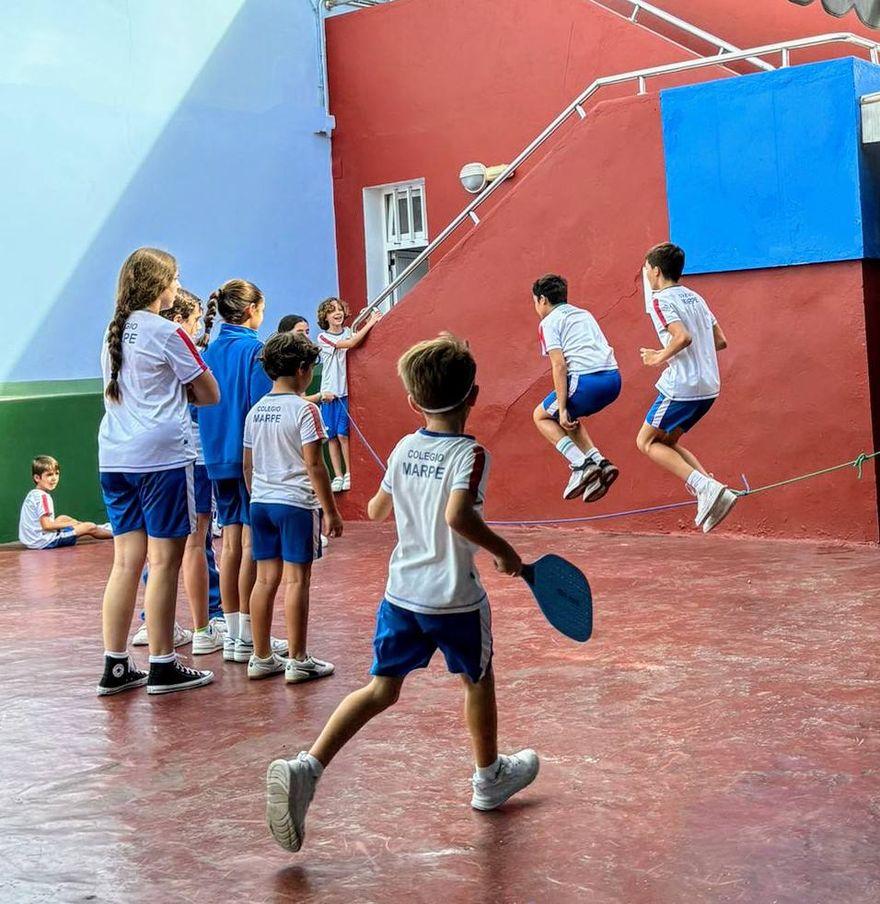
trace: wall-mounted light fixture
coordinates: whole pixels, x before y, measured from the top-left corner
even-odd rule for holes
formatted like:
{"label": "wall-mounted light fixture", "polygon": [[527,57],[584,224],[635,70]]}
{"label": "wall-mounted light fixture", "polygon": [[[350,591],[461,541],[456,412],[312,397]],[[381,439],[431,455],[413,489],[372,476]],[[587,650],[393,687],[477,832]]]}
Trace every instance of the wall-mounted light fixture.
{"label": "wall-mounted light fixture", "polygon": [[[465,190],[473,194],[479,193],[490,183],[499,177],[507,167],[507,163],[488,167],[481,163],[475,162],[464,165],[459,174],[460,181]],[[506,178],[512,178],[516,171],[512,171]]]}

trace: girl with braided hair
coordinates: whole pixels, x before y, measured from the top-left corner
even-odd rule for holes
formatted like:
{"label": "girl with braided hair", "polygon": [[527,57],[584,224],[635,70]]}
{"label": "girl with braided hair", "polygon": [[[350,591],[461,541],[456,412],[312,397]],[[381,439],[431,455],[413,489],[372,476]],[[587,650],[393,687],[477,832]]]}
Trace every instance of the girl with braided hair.
{"label": "girl with braided hair", "polygon": [[[178,577],[187,538],[196,525],[193,495],[193,465],[195,454],[187,410],[188,400],[196,405],[214,405],[220,400],[217,384],[189,336],[180,326],[157,315],[172,304],[179,287],[177,261],[165,251],[142,247],[126,258],[119,275],[115,312],[103,341],[101,360],[105,389],[105,411],[98,437],[101,488],[114,536],[114,560],[103,598],[104,672],[97,689],[98,696],[113,695],[146,684],[148,694],[161,694],[208,684],[214,674],[181,667],[174,652],[173,635]],[[146,622],[149,629],[150,674],[137,669],[126,647],[141,573],[148,555],[151,567],[145,593]]]}

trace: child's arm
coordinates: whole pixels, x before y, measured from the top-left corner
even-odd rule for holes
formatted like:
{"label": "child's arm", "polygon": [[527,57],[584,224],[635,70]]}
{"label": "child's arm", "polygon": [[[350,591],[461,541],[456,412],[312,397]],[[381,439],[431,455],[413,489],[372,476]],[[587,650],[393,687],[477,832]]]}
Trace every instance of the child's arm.
{"label": "child's arm", "polygon": [[362,328],[353,334],[351,338],[334,343],[335,347],[339,349],[352,349],[358,347],[365,339],[369,332],[382,316],[377,310],[374,310]]}
{"label": "child's arm", "polygon": [[681,321],[674,321],[665,326],[671,337],[669,344],[662,350],[656,350],[645,348],[640,349],[643,364],[650,366],[658,366],[665,363],[677,354],[692,344],[692,338]]}
{"label": "child's arm", "polygon": [[717,322],[713,324],[713,336],[716,351],[724,350],[728,347],[728,343],[726,337],[718,323]]}
{"label": "child's arm", "polygon": [[246,446],[243,449],[243,476],[249,496],[252,492],[253,466],[253,460],[252,449]]}
{"label": "child's arm", "polygon": [[496,570],[509,575],[519,575],[522,569],[522,561],[515,549],[502,537],[489,528],[475,508],[473,495],[470,490],[460,489],[452,491],[445,513],[446,521],[450,528],[472,543],[486,550],[494,557]]}
{"label": "child's arm", "polygon": [[57,516],[53,518],[47,515],[40,516],[40,525],[42,530],[47,531],[58,530],[64,527],[74,526],[80,522],[67,516]]}
{"label": "child's arm", "polygon": [[302,396],[305,400],[315,404],[325,401],[333,401],[336,397],[333,393],[325,391],[320,391],[316,393]]}
{"label": "child's arm", "polygon": [[188,401],[197,406],[208,406],[217,404],[221,398],[218,384],[210,370],[206,370],[186,386]]}
{"label": "child's arm", "polygon": [[555,348],[548,351],[551,363],[553,383],[559,407],[559,424],[566,430],[573,430],[577,427],[577,423],[570,420],[567,412],[568,392],[568,373],[564,355],[561,349]]}
{"label": "child's arm", "polygon": [[335,537],[341,536],[343,532],[343,522],[339,513],[322,453],[322,442],[310,442],[303,446],[303,456],[311,484],[322,508],[325,520],[325,529],[328,536]]}
{"label": "child's arm", "polygon": [[393,504],[393,496],[380,487],[376,494],[368,503],[367,512],[369,519],[375,521],[385,521],[392,512]]}

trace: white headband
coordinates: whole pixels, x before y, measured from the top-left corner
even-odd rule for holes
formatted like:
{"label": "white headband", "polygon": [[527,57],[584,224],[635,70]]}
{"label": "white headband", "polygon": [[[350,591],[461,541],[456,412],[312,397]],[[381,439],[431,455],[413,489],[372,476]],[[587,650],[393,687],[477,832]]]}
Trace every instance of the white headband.
{"label": "white headband", "polygon": [[451,405],[445,407],[433,409],[429,409],[421,405],[418,406],[424,414],[439,414],[446,413],[455,409],[462,405],[469,397],[474,387],[474,383],[472,382],[463,398]]}

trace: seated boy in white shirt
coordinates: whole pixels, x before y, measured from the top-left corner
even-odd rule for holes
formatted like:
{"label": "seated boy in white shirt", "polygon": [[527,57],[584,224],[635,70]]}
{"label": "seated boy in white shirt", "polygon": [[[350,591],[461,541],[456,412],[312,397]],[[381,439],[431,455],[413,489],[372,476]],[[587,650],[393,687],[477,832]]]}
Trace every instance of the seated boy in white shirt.
{"label": "seated boy in white shirt", "polygon": [[32,549],[52,549],[75,545],[79,537],[88,536],[98,539],[112,539],[112,532],[105,526],[99,526],[92,522],[83,522],[66,515],[55,515],[51,492],[55,490],[60,480],[60,466],[56,459],[47,455],[39,455],[32,460],[32,478],[36,486],[27,493],[21,509],[19,528],[19,540],[26,547]]}

